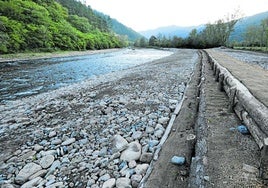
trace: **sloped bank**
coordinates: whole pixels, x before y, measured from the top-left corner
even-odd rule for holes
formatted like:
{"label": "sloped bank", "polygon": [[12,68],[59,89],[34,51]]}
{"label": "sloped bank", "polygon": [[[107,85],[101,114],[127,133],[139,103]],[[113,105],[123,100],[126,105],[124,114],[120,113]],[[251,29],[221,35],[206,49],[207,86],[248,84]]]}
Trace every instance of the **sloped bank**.
{"label": "sloped bank", "polygon": [[[209,58],[209,62],[214,72],[215,79],[218,83],[219,90],[224,91],[229,98],[230,110],[234,110],[234,111],[239,118],[247,127],[254,138],[259,147],[261,151],[261,155],[259,169],[259,174],[266,184],[268,183],[268,110],[267,106],[255,97],[244,84],[232,75],[227,68],[222,66],[220,62],[215,59],[211,53],[211,51],[208,51],[207,54]],[[224,59],[221,60],[224,61]]]}

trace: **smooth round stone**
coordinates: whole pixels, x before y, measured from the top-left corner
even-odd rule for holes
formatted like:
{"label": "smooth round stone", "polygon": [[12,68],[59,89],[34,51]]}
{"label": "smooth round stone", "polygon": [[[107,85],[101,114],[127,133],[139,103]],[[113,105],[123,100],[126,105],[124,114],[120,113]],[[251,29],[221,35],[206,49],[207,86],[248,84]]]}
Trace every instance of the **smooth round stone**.
{"label": "smooth round stone", "polygon": [[66,146],[71,144],[75,142],[77,140],[75,138],[71,138],[67,140],[62,143],[61,145]]}
{"label": "smooth round stone", "polygon": [[112,178],[104,182],[103,187],[101,188],[111,188],[115,187],[116,182],[115,178]]}
{"label": "smooth round stone", "polygon": [[41,159],[39,164],[40,164],[42,168],[46,169],[50,167],[54,161],[54,159],[55,159],[53,155],[47,155],[42,158]]}

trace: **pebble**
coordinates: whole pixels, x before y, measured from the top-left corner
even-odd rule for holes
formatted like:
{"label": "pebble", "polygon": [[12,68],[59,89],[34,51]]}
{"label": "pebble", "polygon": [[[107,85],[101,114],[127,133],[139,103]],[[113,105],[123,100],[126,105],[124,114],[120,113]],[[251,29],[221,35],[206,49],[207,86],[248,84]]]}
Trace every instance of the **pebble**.
{"label": "pebble", "polygon": [[128,178],[118,178],[116,181],[116,187],[117,187],[120,188],[118,187],[125,188],[131,188],[131,180]]}
{"label": "pebble", "polygon": [[143,176],[139,174],[133,174],[135,175],[131,176],[132,187],[137,188],[139,184],[142,179]]}
{"label": "pebble", "polygon": [[183,165],[185,162],[185,157],[175,156],[173,156],[171,160],[171,163],[179,165]]}
{"label": "pebble", "polygon": [[153,155],[154,154],[150,153],[145,152],[147,153],[142,153],[141,158],[140,156],[140,161],[146,163],[150,163],[153,157]]}
{"label": "pebble", "polygon": [[75,138],[71,138],[69,139],[68,139],[61,143],[61,145],[66,146],[67,146],[75,142],[77,140]]}
{"label": "pebble", "polygon": [[149,166],[149,164],[138,164],[135,168],[135,170],[136,174],[141,175],[145,175],[147,170]]}
{"label": "pebble", "polygon": [[120,135],[116,135],[113,137],[112,144],[112,148],[113,152],[115,152],[119,151],[119,152],[127,148],[128,146],[128,142]]}
{"label": "pebble", "polygon": [[102,188],[111,188],[115,187],[116,181],[116,179],[114,178],[112,178],[104,182]]}
{"label": "pebble", "polygon": [[46,169],[50,167],[54,161],[54,156],[52,155],[47,155],[42,158],[41,159],[39,163],[43,169]]}

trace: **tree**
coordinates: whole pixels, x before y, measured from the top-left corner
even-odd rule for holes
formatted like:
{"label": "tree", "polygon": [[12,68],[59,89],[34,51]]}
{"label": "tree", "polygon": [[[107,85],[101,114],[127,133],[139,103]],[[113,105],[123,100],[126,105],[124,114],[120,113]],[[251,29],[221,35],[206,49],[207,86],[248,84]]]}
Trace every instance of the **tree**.
{"label": "tree", "polygon": [[76,15],[69,15],[68,19],[67,19],[70,24],[71,22],[71,25],[80,31],[84,33],[88,33],[93,30],[93,26],[89,23],[88,19],[84,17],[80,17]]}
{"label": "tree", "polygon": [[262,29],[261,34],[261,46],[266,46],[266,50],[268,47],[268,18],[267,18],[263,20],[262,19],[261,25]]}
{"label": "tree", "polygon": [[149,40],[149,46],[157,46],[158,44],[158,39],[153,35],[152,35]]}
{"label": "tree", "polygon": [[[42,51],[65,50],[75,50],[96,49],[120,47],[126,45],[125,37],[120,38],[106,28],[106,21],[99,16],[95,15],[91,9],[74,0],[61,0],[71,10],[68,10],[54,0],[7,0],[5,1],[0,1],[0,53],[15,53],[21,51]],[[68,15],[68,11],[75,13]],[[94,22],[94,26],[90,24]]]}
{"label": "tree", "polygon": [[245,42],[247,46],[260,46],[262,43],[262,34],[261,27],[259,26],[249,26],[246,30],[244,34]]}

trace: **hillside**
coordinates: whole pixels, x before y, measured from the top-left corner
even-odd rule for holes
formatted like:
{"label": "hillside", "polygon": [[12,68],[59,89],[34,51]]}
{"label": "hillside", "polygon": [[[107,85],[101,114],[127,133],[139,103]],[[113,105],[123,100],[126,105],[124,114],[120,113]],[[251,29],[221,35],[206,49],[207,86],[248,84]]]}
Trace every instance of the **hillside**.
{"label": "hillside", "polygon": [[95,10],[94,9],[94,13],[99,16],[106,20],[111,30],[115,33],[119,35],[126,36],[129,41],[134,42],[138,39],[144,36],[141,35],[141,34],[126,26],[115,19],[114,19],[109,16]]}
{"label": "hillside", "polygon": [[[86,50],[95,49],[118,48],[128,45],[128,39],[135,40],[137,36],[130,32],[117,32],[112,29],[118,26],[113,26],[113,24],[120,24],[110,20],[93,11],[89,6],[86,6],[75,0],[51,0],[47,1],[33,0],[13,0],[11,1],[0,1],[0,54],[7,53],[14,53],[27,51],[30,52],[49,51],[66,50]],[[128,37],[120,36],[121,34],[129,36]],[[126,27],[121,24],[120,28]]]}
{"label": "hillside", "polygon": [[[150,30],[142,31],[140,33],[147,38],[149,38],[153,35],[156,36],[160,35],[162,36],[171,37],[175,36],[184,38],[188,37],[189,33],[195,28],[200,32],[201,31],[205,28],[205,24],[201,25],[188,27],[174,26],[161,27],[159,28]],[[235,26],[233,31],[230,36],[230,41],[236,41],[240,42],[243,41],[243,37],[244,33],[249,26],[259,25],[263,19],[267,18],[268,16],[268,11],[266,12],[261,13],[251,16],[242,18],[242,19],[237,22]]]}
{"label": "hillside", "polygon": [[249,26],[256,26],[260,25],[262,20],[268,17],[268,11],[266,12],[260,13],[252,16],[246,17],[243,18],[236,23],[234,30],[231,34],[229,40],[232,41],[237,41],[239,42],[243,41],[243,37],[244,33]]}

